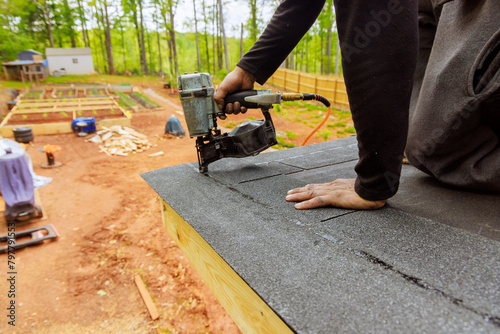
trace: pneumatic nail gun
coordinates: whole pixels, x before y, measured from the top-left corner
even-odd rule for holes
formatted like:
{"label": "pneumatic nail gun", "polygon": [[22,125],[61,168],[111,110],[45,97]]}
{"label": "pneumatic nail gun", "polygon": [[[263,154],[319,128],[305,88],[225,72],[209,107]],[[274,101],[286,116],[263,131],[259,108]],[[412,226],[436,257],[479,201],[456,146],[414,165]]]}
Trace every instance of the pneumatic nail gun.
{"label": "pneumatic nail gun", "polygon": [[[283,101],[318,99],[318,95],[314,94],[284,93],[286,94],[272,93],[272,90],[247,90],[228,94],[224,99],[224,106],[222,110],[219,109],[213,98],[215,91],[209,73],[196,73],[179,75],[178,81],[179,93],[189,133],[191,138],[196,137],[196,144],[200,173],[208,173],[208,165],[213,162],[226,157],[242,158],[256,155],[277,143],[275,128],[269,111],[275,104],[279,104]],[[224,117],[224,111],[227,104],[237,102],[248,109],[260,108],[265,119],[244,122],[228,133],[221,133],[217,126],[217,117]]]}

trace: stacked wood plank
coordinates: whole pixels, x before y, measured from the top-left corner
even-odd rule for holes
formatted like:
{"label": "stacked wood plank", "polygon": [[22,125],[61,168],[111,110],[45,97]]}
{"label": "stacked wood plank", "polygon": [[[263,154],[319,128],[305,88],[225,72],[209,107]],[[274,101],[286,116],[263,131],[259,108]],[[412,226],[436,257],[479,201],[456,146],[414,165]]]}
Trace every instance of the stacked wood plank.
{"label": "stacked wood plank", "polygon": [[117,125],[109,127],[103,127],[103,129],[97,132],[96,135],[86,141],[91,141],[96,143],[100,143],[99,147],[101,151],[110,156],[127,156],[130,154],[142,152],[151,148],[152,146],[149,142],[146,136],[138,132],[131,128]]}

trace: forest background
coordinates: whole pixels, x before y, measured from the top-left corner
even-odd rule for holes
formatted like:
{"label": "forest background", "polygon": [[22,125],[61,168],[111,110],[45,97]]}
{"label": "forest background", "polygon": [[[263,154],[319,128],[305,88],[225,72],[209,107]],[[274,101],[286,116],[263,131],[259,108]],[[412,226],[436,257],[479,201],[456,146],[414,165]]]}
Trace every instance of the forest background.
{"label": "forest background", "polygon": [[[44,53],[46,47],[91,47],[96,71],[100,73],[136,75],[158,75],[175,84],[178,73],[199,71],[208,72],[221,79],[233,68],[244,53],[248,51],[262,32],[280,1],[275,0],[124,0],[0,0],[0,57],[2,61],[14,60],[19,52],[30,49]],[[332,0],[327,0],[319,18],[284,63],[284,67],[315,74],[338,74],[342,71],[340,63],[334,11]]]}

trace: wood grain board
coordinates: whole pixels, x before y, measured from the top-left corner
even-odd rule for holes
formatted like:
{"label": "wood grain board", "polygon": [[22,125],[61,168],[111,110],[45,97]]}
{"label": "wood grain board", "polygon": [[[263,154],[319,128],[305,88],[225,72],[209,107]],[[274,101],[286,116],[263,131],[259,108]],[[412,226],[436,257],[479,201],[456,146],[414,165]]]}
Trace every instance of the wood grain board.
{"label": "wood grain board", "polygon": [[190,261],[200,275],[243,333],[277,333],[284,334],[293,332],[283,321],[257,294],[215,251],[197,232],[162,199],[162,217],[165,228]]}

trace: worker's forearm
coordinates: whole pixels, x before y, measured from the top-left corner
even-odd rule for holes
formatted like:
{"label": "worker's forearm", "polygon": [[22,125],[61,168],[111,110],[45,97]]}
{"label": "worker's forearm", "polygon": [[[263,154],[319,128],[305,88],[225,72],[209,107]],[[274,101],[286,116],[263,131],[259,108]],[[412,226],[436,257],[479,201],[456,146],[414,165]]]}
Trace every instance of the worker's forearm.
{"label": "worker's forearm", "polygon": [[362,197],[369,200],[381,200],[389,198],[395,194],[399,185],[401,165],[408,129],[408,112],[418,49],[417,3],[412,0],[335,0],[338,31],[341,45],[343,70],[352,114],[358,138],[360,159],[355,169],[358,175],[355,186],[356,192]]}
{"label": "worker's forearm", "polygon": [[279,6],[268,25],[258,40],[251,49],[239,62],[238,66],[244,69],[255,76],[258,83],[263,84],[273,74],[299,42],[304,35],[312,25],[321,11],[326,0],[284,0]]}

